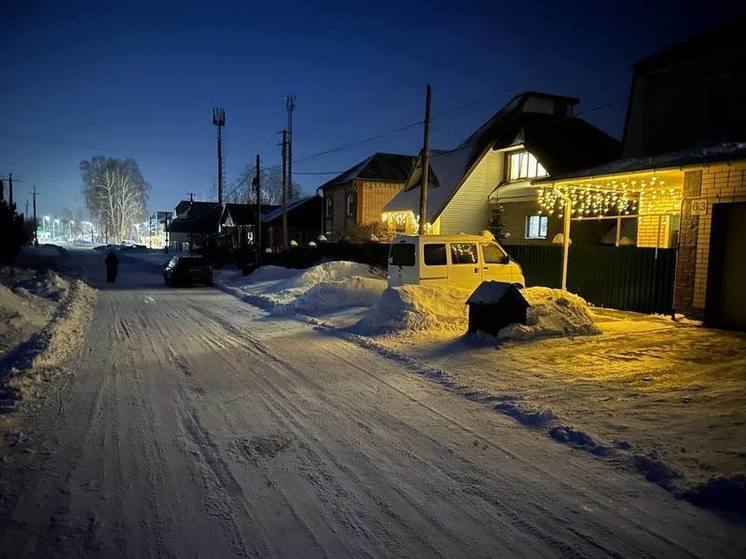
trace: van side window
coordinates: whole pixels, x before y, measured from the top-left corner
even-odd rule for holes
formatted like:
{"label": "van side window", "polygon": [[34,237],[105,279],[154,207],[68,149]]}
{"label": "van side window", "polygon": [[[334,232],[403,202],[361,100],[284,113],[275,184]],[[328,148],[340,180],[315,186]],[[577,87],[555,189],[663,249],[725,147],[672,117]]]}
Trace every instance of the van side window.
{"label": "van side window", "polygon": [[498,245],[494,244],[482,244],[484,261],[487,264],[501,264],[505,262],[505,258],[507,255]]}
{"label": "van side window", "polygon": [[446,248],[445,244],[425,244],[423,249],[424,257],[424,262],[426,266],[447,265]]}
{"label": "van side window", "polygon": [[391,247],[389,259],[389,263],[393,265],[410,267],[415,265],[415,244],[402,243],[400,244],[393,244]]}
{"label": "van side window", "polygon": [[453,264],[474,264],[478,263],[477,248],[476,244],[468,243],[450,243],[451,253],[451,259]]}

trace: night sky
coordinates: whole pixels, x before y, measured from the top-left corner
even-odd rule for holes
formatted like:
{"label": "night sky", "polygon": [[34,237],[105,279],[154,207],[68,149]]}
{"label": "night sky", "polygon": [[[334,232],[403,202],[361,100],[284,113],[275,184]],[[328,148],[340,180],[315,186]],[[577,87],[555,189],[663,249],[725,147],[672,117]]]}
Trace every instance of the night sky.
{"label": "night sky", "polygon": [[[246,164],[259,152],[268,166],[280,161],[278,132],[285,126],[284,95],[296,94],[294,165],[297,179],[307,193],[341,171],[376,151],[416,154],[421,142],[421,127],[386,134],[422,119],[425,83],[433,85],[433,148],[452,148],[514,95],[528,89],[581,97],[577,112],[585,118],[620,138],[632,63],[657,50],[744,12],[736,2],[615,3],[541,2],[312,2],[160,3],[3,1],[0,25],[0,175],[12,171],[21,181],[16,196],[21,211],[33,184],[40,190],[39,213],[55,214],[63,208],[83,208],[78,162],[95,154],[135,158],[151,188],[149,210],[169,210],[190,191],[202,198],[215,195],[215,136],[210,109],[217,104],[226,108],[225,151],[226,184],[233,185]],[[383,137],[317,157],[312,155],[379,135]]]}

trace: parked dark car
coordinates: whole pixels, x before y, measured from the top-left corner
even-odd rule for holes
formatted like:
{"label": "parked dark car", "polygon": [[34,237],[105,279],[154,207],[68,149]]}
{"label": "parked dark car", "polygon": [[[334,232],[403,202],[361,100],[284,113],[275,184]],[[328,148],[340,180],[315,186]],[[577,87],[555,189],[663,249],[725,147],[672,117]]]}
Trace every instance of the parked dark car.
{"label": "parked dark car", "polygon": [[184,286],[198,283],[202,283],[212,287],[213,283],[213,270],[206,258],[198,256],[174,256],[168,263],[164,271],[164,280],[166,285],[175,286]]}

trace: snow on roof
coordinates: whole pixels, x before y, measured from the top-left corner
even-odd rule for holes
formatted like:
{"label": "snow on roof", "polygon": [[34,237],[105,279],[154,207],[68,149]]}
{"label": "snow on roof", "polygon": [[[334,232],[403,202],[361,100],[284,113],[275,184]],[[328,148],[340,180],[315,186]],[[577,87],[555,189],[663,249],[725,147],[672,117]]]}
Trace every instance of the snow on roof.
{"label": "snow on roof", "polygon": [[[262,223],[268,223],[273,221],[282,215],[283,211],[282,206],[276,206],[270,211],[264,212],[262,216]],[[287,209],[289,213],[302,205],[313,200],[317,196],[308,196],[289,202]]]}
{"label": "snow on roof", "polygon": [[[430,160],[430,177],[428,191],[428,214],[431,220],[437,217],[460,185],[471,165],[472,157],[472,146],[465,146],[449,151],[437,151],[432,154]],[[418,214],[420,197],[419,178],[420,169],[415,171],[417,177],[415,185],[399,193],[384,207],[384,211],[392,211],[411,210]]]}
{"label": "snow on roof", "polygon": [[535,184],[547,183],[576,178],[595,177],[640,171],[658,169],[674,168],[700,164],[746,159],[746,142],[728,142],[707,147],[700,147],[664,153],[653,157],[642,157],[621,159],[586,169],[533,181]]}
{"label": "snow on roof", "polygon": [[414,156],[377,152],[329,181],[320,187],[321,189],[335,184],[344,183],[357,179],[366,179],[388,181],[404,182],[406,179],[412,167]]}
{"label": "snow on roof", "polygon": [[510,290],[515,290],[518,297],[528,306],[528,302],[512,284],[506,282],[492,281],[485,281],[479,285],[467,300],[465,304],[491,304],[496,303],[502,299]]}

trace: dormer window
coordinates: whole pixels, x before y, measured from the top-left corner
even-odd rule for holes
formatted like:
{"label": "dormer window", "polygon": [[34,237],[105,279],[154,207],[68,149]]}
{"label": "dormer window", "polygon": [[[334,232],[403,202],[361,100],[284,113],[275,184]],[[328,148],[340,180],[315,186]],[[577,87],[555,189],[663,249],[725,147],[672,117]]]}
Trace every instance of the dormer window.
{"label": "dormer window", "polygon": [[508,153],[508,179],[511,181],[523,180],[546,176],[548,174],[539,161],[530,153],[526,150],[517,150]]}

